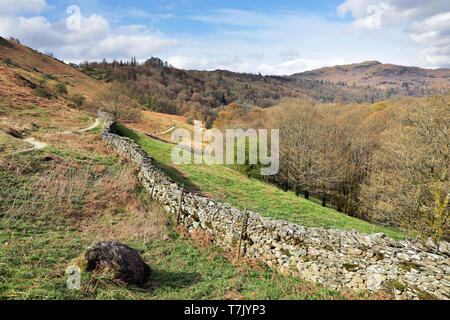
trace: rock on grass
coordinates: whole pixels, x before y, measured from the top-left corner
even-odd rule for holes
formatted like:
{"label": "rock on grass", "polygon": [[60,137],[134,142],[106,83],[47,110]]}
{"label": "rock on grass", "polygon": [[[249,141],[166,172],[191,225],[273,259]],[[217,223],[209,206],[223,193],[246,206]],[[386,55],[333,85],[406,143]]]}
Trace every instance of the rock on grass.
{"label": "rock on grass", "polygon": [[148,281],[151,273],[151,269],[144,261],[138,252],[126,245],[116,241],[101,241],[99,242],[94,242],[77,258],[76,263],[82,271],[110,274],[116,279],[118,279],[130,284],[143,285]]}

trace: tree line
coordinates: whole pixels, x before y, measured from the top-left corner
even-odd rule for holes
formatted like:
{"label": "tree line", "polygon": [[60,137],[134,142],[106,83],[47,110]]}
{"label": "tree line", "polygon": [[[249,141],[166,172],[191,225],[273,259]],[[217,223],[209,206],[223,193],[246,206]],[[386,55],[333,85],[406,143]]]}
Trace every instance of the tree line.
{"label": "tree line", "polygon": [[72,65],[93,78],[109,83],[118,82],[127,87],[130,97],[146,109],[158,112],[173,114],[184,115],[190,119],[196,118],[208,122],[214,121],[220,111],[228,104],[237,103],[246,109],[250,109],[255,106],[266,108],[275,106],[285,99],[308,97],[319,103],[328,103],[373,102],[383,100],[391,93],[376,88],[351,86],[325,81],[298,79],[293,77],[265,76],[259,74],[237,73],[223,70],[209,71],[182,70],[174,68],[160,59],[153,57],[141,63],[134,58],[129,61],[121,61],[83,62],[78,66]]}
{"label": "tree line", "polygon": [[401,227],[413,231],[422,236],[437,239],[450,239],[448,204],[450,195],[449,162],[450,94],[423,98],[395,98],[382,103],[341,105],[317,104],[311,98],[285,102],[267,110],[258,109],[246,113],[235,105],[229,107],[219,114],[214,126],[221,128],[241,126],[252,127],[278,128],[280,133],[280,169],[277,175],[269,177],[259,177],[254,165],[246,164],[237,169],[249,175],[275,184],[285,191],[291,191],[307,199],[314,197],[321,200],[323,206],[331,206],[343,213],[382,225]]}

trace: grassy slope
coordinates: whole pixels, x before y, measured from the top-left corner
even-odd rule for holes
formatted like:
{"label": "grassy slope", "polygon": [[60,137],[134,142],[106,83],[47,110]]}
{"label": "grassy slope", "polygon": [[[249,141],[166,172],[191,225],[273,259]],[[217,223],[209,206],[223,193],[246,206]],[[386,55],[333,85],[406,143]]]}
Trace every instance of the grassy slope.
{"label": "grassy slope", "polygon": [[[208,242],[185,238],[171,227],[172,218],[164,216],[159,208],[147,201],[148,197],[137,181],[135,168],[110,155],[99,140],[98,135],[84,133],[68,135],[53,136],[47,149],[28,153],[23,155],[6,157],[0,160],[0,299],[243,299],[339,299],[351,297],[307,283],[298,278],[280,275],[263,266],[232,265],[226,258],[226,254]],[[66,279],[65,270],[70,263],[92,240],[119,240],[139,250],[153,271],[149,285],[143,287],[127,286],[104,276],[83,274],[81,291],[69,291],[65,286]]]}
{"label": "grassy slope", "polygon": [[[92,79],[73,68],[47,56],[38,53],[24,46],[3,39],[0,43],[0,129],[4,130],[12,128],[23,133],[27,136],[51,132],[57,132],[82,128],[92,124],[94,120],[96,109],[94,102],[98,101],[99,92],[103,90],[104,86],[101,82]],[[75,108],[70,98],[74,93],[81,94],[87,98],[87,104],[82,110]],[[55,84],[65,84],[69,93],[58,94],[55,88]],[[39,90],[47,92],[52,97],[43,97]],[[0,141],[0,145],[7,145]]]}
{"label": "grassy slope", "polygon": [[26,142],[7,134],[2,130],[0,128],[0,153],[6,153],[6,154],[14,152],[31,148],[33,146]]}
{"label": "grassy slope", "polygon": [[379,227],[338,212],[330,208],[325,208],[314,202],[298,197],[292,192],[284,192],[272,185],[264,183],[258,180],[252,179],[225,166],[217,165],[210,166],[206,165],[183,165],[179,166],[172,164],[171,157],[172,146],[146,137],[122,126],[121,133],[133,139],[143,147],[155,160],[155,164],[163,170],[173,179],[179,183],[183,183],[194,191],[199,191],[206,195],[229,203],[242,209],[246,207],[250,210],[260,213],[264,216],[280,219],[306,226],[333,228],[348,230],[355,230],[366,233],[375,233],[382,232],[396,239],[404,238],[404,233],[396,229]]}
{"label": "grassy slope", "polygon": [[193,126],[187,123],[185,118],[181,116],[165,114],[155,112],[147,111],[141,111],[142,117],[135,123],[128,124],[130,127],[140,132],[144,132],[150,134],[158,134],[158,135],[158,137],[167,141],[176,142],[171,139],[173,133],[171,132],[164,134],[160,134],[158,133],[162,133],[173,127],[185,129],[192,133],[194,128]]}

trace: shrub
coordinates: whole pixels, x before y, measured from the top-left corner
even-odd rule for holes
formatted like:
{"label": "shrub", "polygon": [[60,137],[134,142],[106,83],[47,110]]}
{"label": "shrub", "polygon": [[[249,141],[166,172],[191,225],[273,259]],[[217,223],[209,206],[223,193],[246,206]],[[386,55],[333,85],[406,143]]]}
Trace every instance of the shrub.
{"label": "shrub", "polygon": [[18,44],[21,44],[20,40],[16,38],[12,37],[8,37],[10,38],[7,40],[14,42]]}
{"label": "shrub", "polygon": [[45,74],[44,77],[47,81],[48,79],[56,81],[59,79],[57,77],[51,74]]}
{"label": "shrub", "polygon": [[20,67],[18,66],[20,65],[15,62],[10,58],[6,58],[2,59],[0,57],[0,60],[3,60],[6,65],[12,67]]}
{"label": "shrub", "polygon": [[86,99],[83,95],[76,93],[71,96],[70,100],[75,103],[76,107],[80,108],[81,107],[83,106],[86,100]]}
{"label": "shrub", "polygon": [[52,98],[52,94],[45,89],[46,88],[40,87],[36,87],[38,88],[34,89],[35,94],[40,97],[49,99]]}
{"label": "shrub", "polygon": [[55,91],[60,95],[66,94],[68,93],[67,86],[63,83],[57,83],[54,87]]}
{"label": "shrub", "polygon": [[10,42],[5,39],[1,37],[0,38],[0,46],[2,46],[10,48],[14,48],[14,47]]}

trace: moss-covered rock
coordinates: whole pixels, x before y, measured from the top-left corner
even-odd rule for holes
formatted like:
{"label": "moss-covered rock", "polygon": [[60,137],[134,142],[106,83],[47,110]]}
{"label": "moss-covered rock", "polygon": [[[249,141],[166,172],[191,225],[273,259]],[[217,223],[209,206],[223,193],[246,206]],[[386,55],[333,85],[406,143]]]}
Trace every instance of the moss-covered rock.
{"label": "moss-covered rock", "polygon": [[421,268],[421,266],[413,262],[410,262],[406,261],[401,263],[400,262],[399,267],[402,269],[409,272],[413,268],[417,270],[420,270]]}
{"label": "moss-covered rock", "polygon": [[430,293],[423,291],[419,291],[418,298],[421,300],[439,300],[436,296]]}
{"label": "moss-covered rock", "polygon": [[199,216],[195,213],[194,212],[191,216],[192,219],[196,222],[200,222],[200,220]]}
{"label": "moss-covered rock", "polygon": [[119,279],[127,283],[141,285],[147,282],[151,273],[151,269],[144,261],[137,251],[124,244],[122,244],[116,241],[103,241],[99,242],[94,242],[76,259],[75,263],[82,271],[91,272],[97,272],[109,275],[117,279]]}

